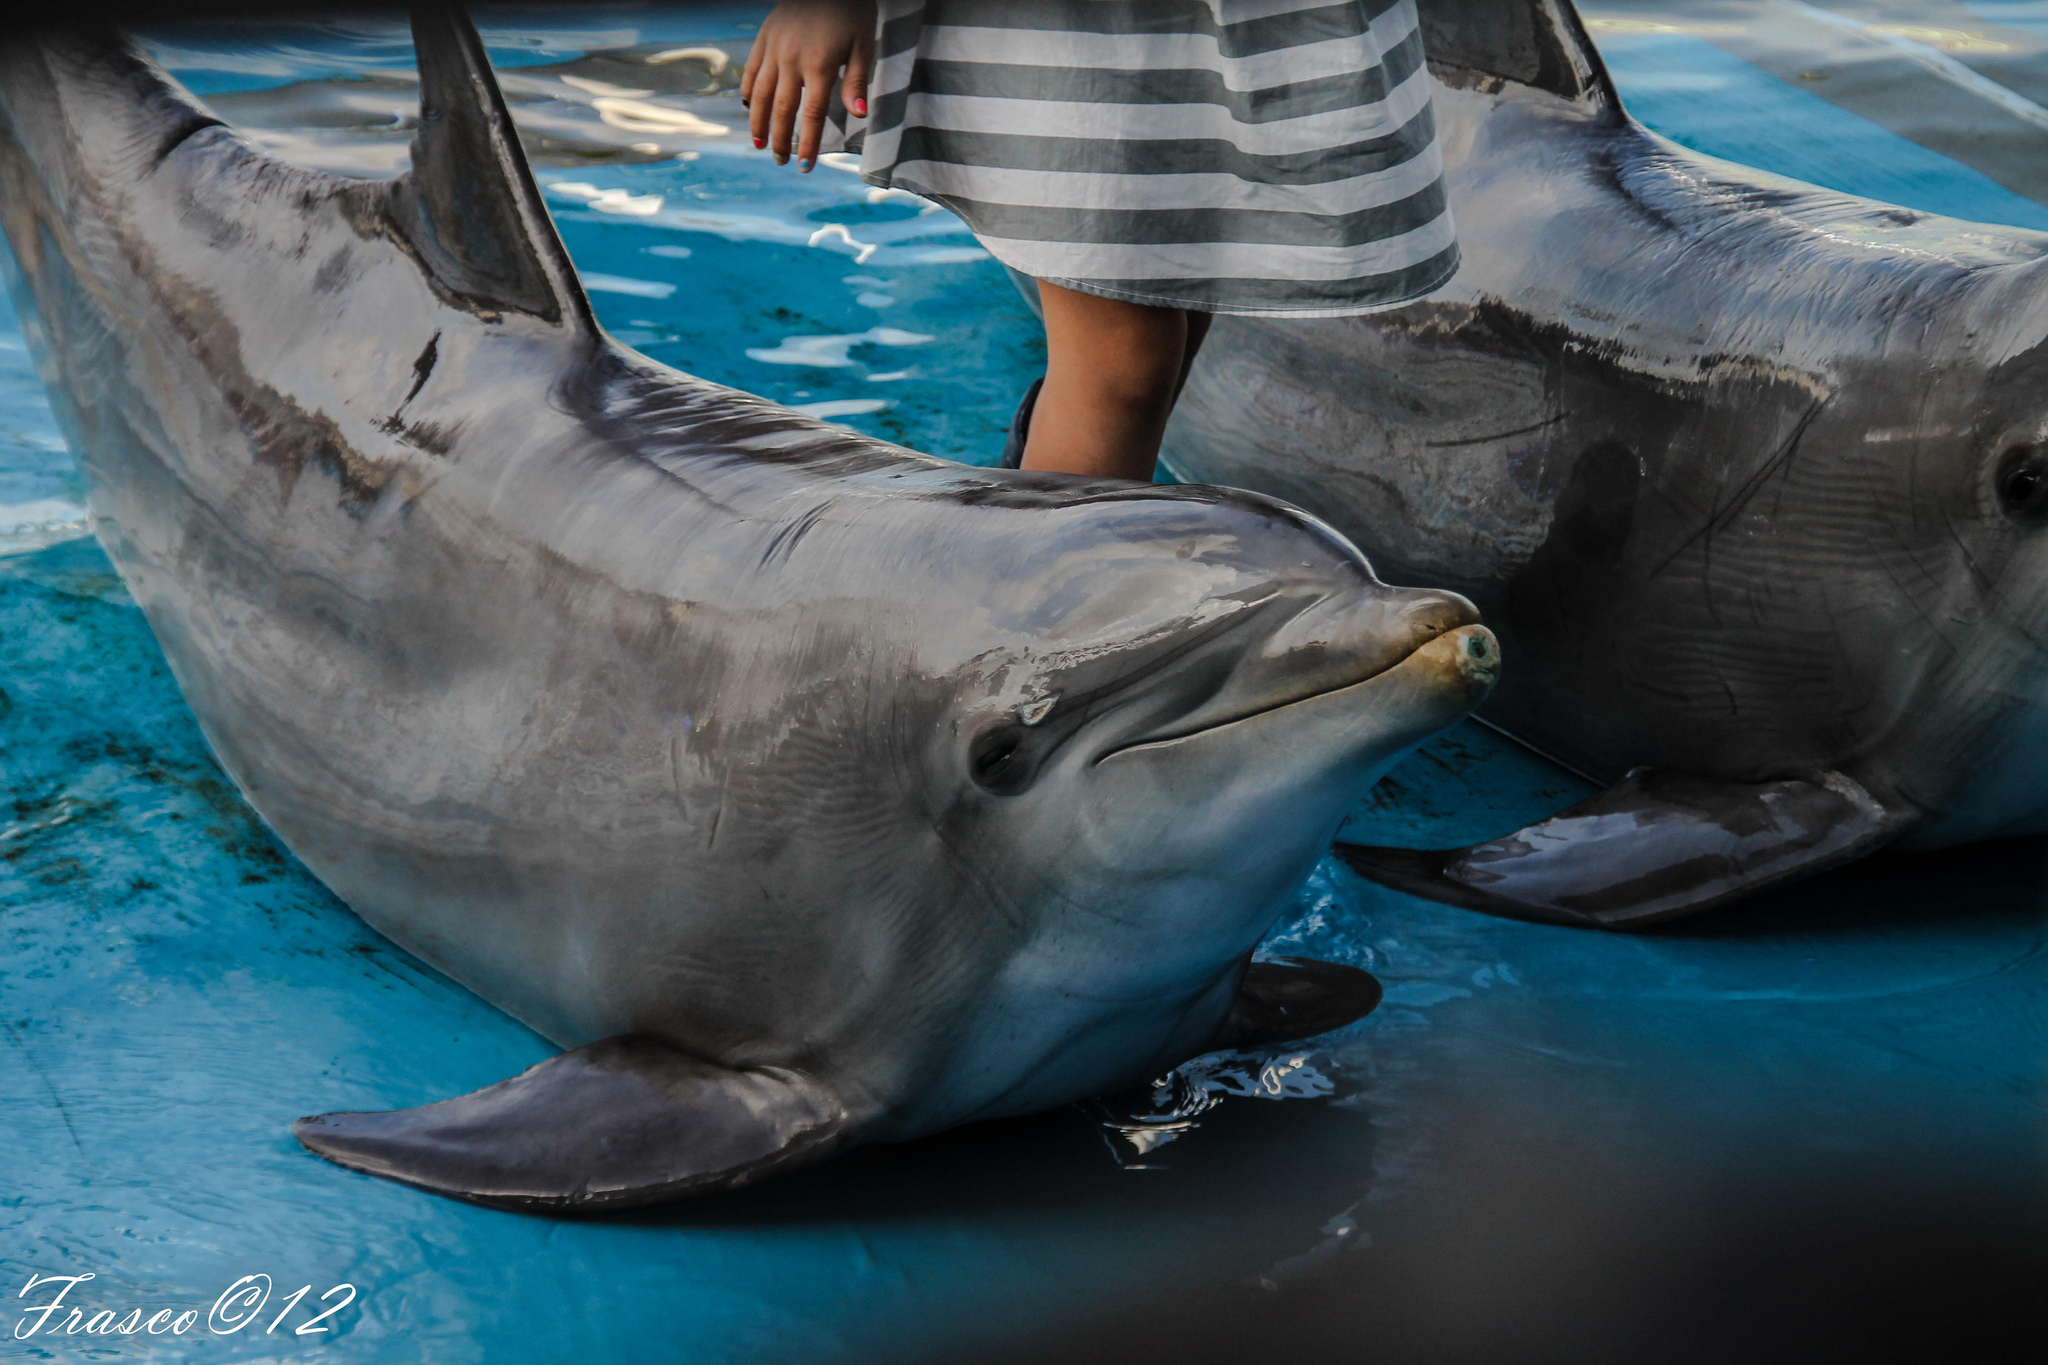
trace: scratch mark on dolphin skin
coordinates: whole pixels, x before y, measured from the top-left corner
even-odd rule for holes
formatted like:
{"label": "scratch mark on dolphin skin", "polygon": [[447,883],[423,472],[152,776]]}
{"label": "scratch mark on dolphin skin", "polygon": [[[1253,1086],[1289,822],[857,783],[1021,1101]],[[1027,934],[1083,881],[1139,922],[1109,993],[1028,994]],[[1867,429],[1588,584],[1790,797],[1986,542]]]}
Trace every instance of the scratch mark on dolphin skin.
{"label": "scratch mark on dolphin skin", "polygon": [[[930,820],[928,824],[948,864],[957,875],[981,891],[986,900],[1013,935],[1021,935],[1026,929],[1026,920],[1011,897],[991,880],[977,861],[955,845],[940,820]],[[1045,878],[1034,871],[1030,873],[1041,889],[1052,890],[1059,901],[1072,908],[1084,911],[1090,909],[1051,887]]]}
{"label": "scratch mark on dolphin skin", "polygon": [[688,810],[681,783],[680,768],[684,740],[679,737],[671,741],[669,754],[672,786],[679,811],[687,820]]}
{"label": "scratch mark on dolphin skin", "polygon": [[42,1083],[49,1095],[74,1145],[83,1158],[84,1149],[61,1096],[48,1075],[36,1060],[12,1024],[0,1020],[0,1029],[4,1029],[9,1041],[20,1053],[28,1066]]}
{"label": "scratch mark on dolphin skin", "polygon": [[412,367],[415,377],[414,382],[399,407],[400,412],[416,397],[430,377],[437,362],[438,354],[438,343],[442,334],[438,330],[429,340]]}
{"label": "scratch mark on dolphin skin", "polygon": [[1981,568],[1956,528],[1953,518],[1945,515],[1942,520],[1944,529],[1955,544],[1972,579],[1981,594],[1989,595],[1993,587],[1993,581]]}
{"label": "scratch mark on dolphin skin", "polygon": [[1482,444],[1493,441],[1507,439],[1536,432],[1563,422],[1574,415],[1573,410],[1566,410],[1544,420],[1515,429],[1474,437],[1440,441],[1428,441],[1423,443],[1425,448],[1451,448]]}
{"label": "scratch mark on dolphin skin", "polygon": [[1829,400],[1821,398],[1807,409],[1782,447],[1739,486],[1733,498],[1723,507],[1712,512],[1705,523],[1682,543],[1648,575],[1652,579],[1659,577],[1690,548],[1705,538],[1707,553],[1711,556],[1711,538],[1731,524],[1774,474],[1787,473],[1806,432]]}
{"label": "scratch mark on dolphin skin", "polygon": [[758,565],[763,568],[771,568],[787,562],[800,541],[835,503],[837,499],[826,499],[792,522],[786,523],[776,532],[762,554]]}
{"label": "scratch mark on dolphin skin", "polygon": [[707,851],[715,848],[716,840],[726,807],[730,781],[730,768],[728,767],[720,782],[719,803],[712,816],[708,832],[706,847]]}
{"label": "scratch mark on dolphin skin", "polygon": [[452,451],[465,424],[461,420],[449,426],[433,422],[404,422],[395,414],[378,424],[377,429],[409,445],[433,455],[445,457]]}
{"label": "scratch mark on dolphin skin", "polygon": [[[1928,628],[1929,637],[1947,652],[1943,660],[1932,666],[1936,672],[1945,670],[1962,651],[1949,634],[1921,602],[1920,595],[1901,577],[1894,559],[1889,556],[1879,556],[1876,561],[1883,566],[1886,576],[1907,606],[1911,608],[1919,622]],[[1916,556],[1908,556],[1908,562],[1918,571],[1925,585],[1939,592],[1942,581]]]}
{"label": "scratch mark on dolphin skin", "polygon": [[415,422],[408,425],[403,419],[403,413],[431,377],[438,360],[438,343],[443,334],[436,330],[412,365],[414,382],[391,416],[378,424],[378,429],[430,454],[446,457],[452,449],[462,424],[458,422],[451,428],[430,422]]}

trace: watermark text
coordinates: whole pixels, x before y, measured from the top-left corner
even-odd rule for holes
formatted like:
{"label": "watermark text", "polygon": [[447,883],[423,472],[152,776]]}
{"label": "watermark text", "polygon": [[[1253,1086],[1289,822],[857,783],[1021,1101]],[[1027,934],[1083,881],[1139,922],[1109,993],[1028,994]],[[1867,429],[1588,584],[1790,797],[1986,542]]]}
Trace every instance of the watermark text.
{"label": "watermark text", "polygon": [[311,1283],[275,1298],[272,1278],[264,1272],[242,1276],[221,1292],[208,1310],[194,1307],[103,1307],[81,1302],[91,1291],[79,1288],[97,1277],[90,1271],[66,1275],[31,1275],[16,1296],[17,1301],[34,1297],[12,1329],[14,1338],[24,1340],[41,1336],[232,1335],[248,1329],[257,1334],[316,1335],[332,1330],[328,1321],[354,1302],[358,1292],[352,1284],[337,1284],[310,1302]]}

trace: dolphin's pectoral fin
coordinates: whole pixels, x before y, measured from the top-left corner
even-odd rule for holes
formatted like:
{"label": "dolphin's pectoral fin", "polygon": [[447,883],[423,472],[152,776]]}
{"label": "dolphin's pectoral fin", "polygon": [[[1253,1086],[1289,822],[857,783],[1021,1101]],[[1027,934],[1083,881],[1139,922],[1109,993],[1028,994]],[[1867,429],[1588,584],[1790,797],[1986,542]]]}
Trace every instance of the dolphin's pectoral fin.
{"label": "dolphin's pectoral fin", "polygon": [[1361,969],[1340,964],[1303,958],[1286,957],[1251,961],[1224,1024],[1210,1044],[1211,1050],[1262,1046],[1296,1041],[1339,1028],[1371,1012],[1379,1004],[1383,991],[1377,979]]}
{"label": "dolphin's pectoral fin", "polygon": [[1459,850],[1411,850],[1339,843],[1334,850],[1362,875],[1389,887],[1433,900],[1510,918],[1586,927],[1636,929],[1698,913],[1865,854],[1897,833],[1901,823],[1853,780],[1832,771],[1805,778],[1746,784],[1638,769],[1601,794],[1501,839]]}
{"label": "dolphin's pectoral fin", "polygon": [[851,1124],[846,1109],[821,1087],[795,1072],[778,1069],[735,1071],[696,1059],[651,1039],[624,1034],[560,1054],[513,1078],[464,1096],[401,1111],[335,1113],[300,1119],[293,1131],[306,1148],[343,1166],[477,1203],[534,1210],[597,1211],[654,1203],[749,1182],[757,1177],[820,1159],[843,1144]]}

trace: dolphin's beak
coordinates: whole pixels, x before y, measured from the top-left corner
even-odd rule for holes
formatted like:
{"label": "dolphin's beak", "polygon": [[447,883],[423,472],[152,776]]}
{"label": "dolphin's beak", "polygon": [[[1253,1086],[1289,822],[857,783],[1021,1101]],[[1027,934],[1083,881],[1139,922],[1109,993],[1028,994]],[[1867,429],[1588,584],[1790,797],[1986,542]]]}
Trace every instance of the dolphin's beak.
{"label": "dolphin's beak", "polygon": [[1204,727],[1119,747],[1096,759],[1099,768],[1118,763],[1144,764],[1177,783],[1223,781],[1240,786],[1254,769],[1281,788],[1298,788],[1305,776],[1372,771],[1371,780],[1409,749],[1466,715],[1484,699],[1498,678],[1501,652],[1489,629],[1473,622],[1435,635],[1393,666],[1361,680]]}
{"label": "dolphin's beak", "polygon": [[[1188,849],[1229,850],[1231,865],[1244,884],[1282,891],[1327,847],[1348,811],[1388,769],[1419,744],[1465,716],[1486,697],[1499,673],[1500,653],[1492,633],[1476,622],[1439,634],[1392,666],[1361,680],[1203,728],[1115,749],[1095,762],[1089,788],[1095,819],[1112,828],[1155,817],[1160,875],[1182,875]],[[1120,855],[1126,865],[1146,861],[1127,850]]]}
{"label": "dolphin's beak", "polygon": [[1095,913],[1138,915],[1122,902],[1169,907],[1163,918],[1141,919],[1158,936],[1152,947],[1160,962],[1187,961],[1187,935],[1200,934],[1219,962],[1248,951],[1271,928],[1283,900],[1329,847],[1343,818],[1386,769],[1414,747],[1465,715],[1487,695],[1498,673],[1499,649],[1486,627],[1470,622],[1425,638],[1376,672],[1293,699],[1270,699],[1270,705],[1198,728],[1129,742],[1085,763],[1087,780],[1064,788],[1080,800],[1053,856],[1068,866],[1113,870],[1124,899],[1091,907]]}
{"label": "dolphin's beak", "polygon": [[[1468,600],[1454,593],[1373,584],[1366,591],[1333,592],[1304,609],[1278,601],[1267,609],[1280,617],[1261,643],[1237,656],[1227,680],[1194,709],[1172,717],[1168,723],[1126,734],[1103,748],[1096,761],[1145,745],[1187,737],[1330,694],[1342,693],[1391,671],[1443,636],[1479,623],[1479,610]],[[1486,654],[1498,654],[1487,634]]]}

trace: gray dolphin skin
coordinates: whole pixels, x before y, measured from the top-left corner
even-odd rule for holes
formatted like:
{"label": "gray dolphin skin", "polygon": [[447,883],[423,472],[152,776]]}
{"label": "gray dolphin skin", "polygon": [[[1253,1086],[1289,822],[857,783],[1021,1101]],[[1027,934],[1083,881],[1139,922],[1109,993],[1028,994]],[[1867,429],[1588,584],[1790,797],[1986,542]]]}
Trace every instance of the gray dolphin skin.
{"label": "gray dolphin skin", "polygon": [[1182,477],[1254,487],[1300,504],[1355,539],[1389,578],[1451,586],[1480,604],[1512,664],[1482,716],[1613,787],[1558,817],[1469,850],[1340,849],[1364,874],[1427,897],[1496,913],[1569,924],[1638,928],[1724,903],[1893,842],[1924,849],[2048,829],[2048,235],[1933,216],[1822,190],[1687,151],[1629,119],[1567,0],[1421,0],[1463,267],[1431,300],[1371,316],[1320,321],[1219,318],[1168,433],[1167,464]]}
{"label": "gray dolphin skin", "polygon": [[971,469],[889,446],[654,364],[601,333],[533,184],[475,32],[459,15],[415,17],[424,105],[410,173],[390,184],[338,179],[273,161],[216,119],[119,35],[54,35],[0,49],[0,202],[13,293],[57,411],[86,467],[94,522],[225,770],[292,850],[367,922],[572,1051],[476,1094],[402,1111],[302,1119],[300,1141],[340,1164],[476,1201],[515,1207],[616,1207],[740,1184],[862,1141],[896,1140],[1144,1081],[1202,1049],[1304,1036],[1350,1020],[1378,1001],[1372,978],[1347,966],[1249,958],[1352,804],[1391,762],[1483,699],[1499,657],[1472,604],[1455,594],[1383,586],[1354,547],[1316,520],[1262,495]]}

